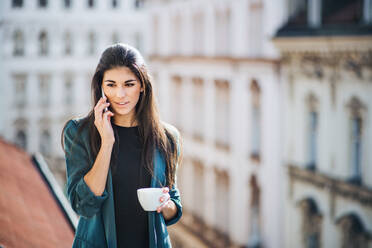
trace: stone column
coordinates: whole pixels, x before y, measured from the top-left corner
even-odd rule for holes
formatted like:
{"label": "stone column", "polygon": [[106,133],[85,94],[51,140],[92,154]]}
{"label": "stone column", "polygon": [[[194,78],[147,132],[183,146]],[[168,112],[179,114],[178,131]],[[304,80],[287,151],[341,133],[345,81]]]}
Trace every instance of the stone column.
{"label": "stone column", "polygon": [[182,39],[181,39],[183,42],[181,47],[183,56],[184,55],[190,55],[192,52],[192,36],[193,38],[192,32],[193,34],[192,25],[192,17],[191,12],[187,7],[187,10],[186,8],[181,16],[182,20],[182,26],[181,31]]}
{"label": "stone column", "polygon": [[230,41],[232,41],[231,48],[232,55],[236,57],[243,57],[246,55],[247,37],[247,11],[248,7],[247,5],[247,1],[231,1],[231,19],[230,28],[232,32]]}
{"label": "stone column", "polygon": [[216,45],[215,36],[215,14],[213,6],[210,6],[204,10],[205,12],[204,31],[205,29],[204,40],[204,52],[205,56],[213,56],[215,53],[215,43]]}
{"label": "stone column", "polygon": [[170,25],[169,16],[165,14],[162,14],[158,16],[159,18],[159,33],[158,37],[160,42],[159,46],[160,54],[164,56],[165,56],[169,55],[170,39]]}

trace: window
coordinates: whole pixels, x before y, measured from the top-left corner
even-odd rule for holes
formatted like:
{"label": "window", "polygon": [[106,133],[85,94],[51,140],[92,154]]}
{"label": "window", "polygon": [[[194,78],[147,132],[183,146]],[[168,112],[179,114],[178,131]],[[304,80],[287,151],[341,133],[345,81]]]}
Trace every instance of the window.
{"label": "window", "polygon": [[70,76],[66,76],[65,79],[65,91],[64,98],[65,106],[72,106],[73,104],[73,99],[74,101],[73,94],[73,86],[72,77]]}
{"label": "window", "polygon": [[142,0],[135,0],[135,8],[138,9],[143,8],[144,5],[144,1]]}
{"label": "window", "polygon": [[15,105],[18,107],[24,107],[26,104],[27,95],[26,92],[26,75],[19,74],[21,75],[14,75],[13,77],[15,88],[14,87]]}
{"label": "window", "polygon": [[318,111],[317,113],[318,105],[318,101],[316,97],[312,94],[310,94],[307,99],[308,110],[307,119],[307,161],[306,166],[308,169],[315,170],[317,166],[317,160],[318,138]]}
{"label": "window", "polygon": [[365,108],[361,101],[354,96],[350,101],[348,105],[350,112],[350,132],[349,130],[350,136],[350,171],[351,175],[350,180],[353,183],[360,184],[362,180],[362,156],[363,134],[363,113]]}
{"label": "window", "polygon": [[71,7],[71,0],[64,0],[64,6],[67,10],[68,9]]}
{"label": "window", "polygon": [[118,6],[118,1],[116,0],[112,0],[112,8],[117,8]]}
{"label": "window", "polygon": [[41,154],[45,156],[49,156],[51,151],[51,138],[50,134],[48,130],[43,130],[41,134],[40,141],[40,150]]}
{"label": "window", "polygon": [[141,51],[142,49],[142,35],[140,33],[136,32],[135,35],[135,46],[137,49],[137,50]]}
{"label": "window", "polygon": [[112,35],[112,43],[115,44],[120,42],[118,33],[116,32],[115,31]]}
{"label": "window", "polygon": [[204,105],[203,101],[204,97],[203,98],[204,94],[203,82],[201,78],[193,78],[192,83],[193,81],[192,93],[193,91],[192,97],[193,115],[191,119],[192,119],[193,123],[198,123],[198,125],[194,125],[193,128],[193,137],[195,140],[202,141],[203,139],[203,131],[204,121],[203,123],[204,115]]}
{"label": "window", "polygon": [[336,222],[341,233],[340,238],[341,236],[341,248],[356,247],[368,247],[369,239],[370,241],[370,236],[368,232],[364,226],[360,218],[356,215],[352,213],[342,217],[338,220]]}
{"label": "window", "polygon": [[261,91],[259,86],[256,80],[252,80],[250,87],[251,97],[251,113],[250,117],[251,123],[250,136],[251,134],[250,144],[251,148],[250,153],[252,159],[259,161],[260,157],[261,135],[261,109],[260,105],[261,97]]}
{"label": "window", "polygon": [[251,204],[250,211],[249,220],[250,232],[248,242],[248,247],[260,247],[262,246],[261,241],[259,237],[260,237],[260,188],[257,182],[256,176],[252,175],[250,179],[250,187],[251,193],[250,200],[251,198],[250,206]]}
{"label": "window", "polygon": [[89,42],[88,53],[90,55],[94,55],[96,51],[96,36],[94,32],[90,32],[88,37],[89,41],[87,42]]}
{"label": "window", "polygon": [[40,104],[42,107],[46,107],[49,106],[50,102],[50,77],[46,75],[40,75],[39,78],[39,88],[40,96],[39,101],[40,99]]}
{"label": "window", "polygon": [[46,8],[48,3],[47,4],[47,0],[39,0],[39,7],[42,8]]}
{"label": "window", "polygon": [[316,248],[320,247],[321,233],[322,217],[319,212],[318,208],[314,200],[310,199],[306,199],[301,201],[299,205],[301,213],[302,221],[302,226],[301,231],[302,233],[303,247],[310,248]]}
{"label": "window", "polygon": [[25,42],[24,41],[24,37],[22,31],[18,30],[16,30],[13,35],[13,46],[14,44],[13,51],[13,55],[16,56],[23,56],[24,54],[24,46]]}
{"label": "window", "polygon": [[49,47],[47,33],[44,31],[39,34],[39,55],[44,56],[48,54],[48,45]]}
{"label": "window", "polygon": [[230,110],[229,112],[230,102],[230,93],[229,82],[225,80],[215,80],[216,90],[216,101],[215,108],[216,106],[215,115],[215,128],[216,126],[215,133],[216,141],[215,143],[216,147],[225,150],[229,150],[229,122],[230,118],[229,116]]}
{"label": "window", "polygon": [[95,3],[94,0],[88,0],[88,7],[90,8],[94,8]]}
{"label": "window", "polygon": [[66,32],[64,35],[64,54],[67,55],[71,55],[72,53],[72,45],[71,36],[70,32]]}
{"label": "window", "polygon": [[[172,102],[182,101],[182,95],[183,97],[182,90],[182,79],[178,76],[173,76],[172,79],[171,90],[172,88],[171,98],[172,96]],[[170,108],[173,122],[176,127],[181,130],[183,128],[182,123],[182,112],[181,105],[177,104],[171,104]],[[160,82],[155,82],[158,83]]]}
{"label": "window", "polygon": [[23,7],[23,0],[12,0],[12,8],[19,8]]}
{"label": "window", "polygon": [[15,140],[16,145],[25,150],[26,150],[27,146],[27,137],[24,131],[25,130],[18,130],[16,136],[16,142]]}

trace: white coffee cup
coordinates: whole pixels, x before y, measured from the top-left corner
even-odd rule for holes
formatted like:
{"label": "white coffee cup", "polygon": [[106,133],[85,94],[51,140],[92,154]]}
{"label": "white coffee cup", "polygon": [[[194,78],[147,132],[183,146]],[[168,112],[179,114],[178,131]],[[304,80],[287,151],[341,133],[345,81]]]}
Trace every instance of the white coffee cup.
{"label": "white coffee cup", "polygon": [[141,189],[137,189],[137,195],[140,203],[142,207],[145,211],[156,211],[157,209],[164,201],[162,202],[159,201],[161,197],[166,195],[167,194],[163,192],[162,188],[139,188]]}

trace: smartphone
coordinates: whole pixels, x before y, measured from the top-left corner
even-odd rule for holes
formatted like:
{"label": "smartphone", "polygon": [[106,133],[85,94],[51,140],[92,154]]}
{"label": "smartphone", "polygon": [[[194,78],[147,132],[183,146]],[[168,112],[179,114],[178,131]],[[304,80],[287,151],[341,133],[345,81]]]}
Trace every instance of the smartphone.
{"label": "smartphone", "polygon": [[[102,97],[105,97],[104,90],[103,92],[103,87],[101,87],[102,95]],[[104,110],[104,112],[108,111],[108,107],[107,106]],[[107,97],[106,98],[107,100]]]}

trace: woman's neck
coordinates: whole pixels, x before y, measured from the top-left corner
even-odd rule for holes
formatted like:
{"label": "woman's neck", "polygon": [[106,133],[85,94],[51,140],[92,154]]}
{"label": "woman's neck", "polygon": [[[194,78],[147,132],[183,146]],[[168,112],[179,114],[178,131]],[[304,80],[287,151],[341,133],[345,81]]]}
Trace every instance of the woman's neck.
{"label": "woman's neck", "polygon": [[134,115],[132,116],[125,115],[122,115],[118,116],[114,116],[113,119],[114,124],[118,126],[127,127],[137,126],[138,124],[134,117]]}

